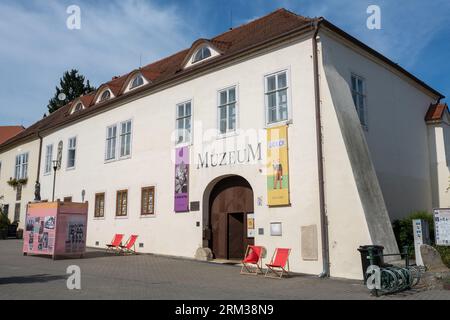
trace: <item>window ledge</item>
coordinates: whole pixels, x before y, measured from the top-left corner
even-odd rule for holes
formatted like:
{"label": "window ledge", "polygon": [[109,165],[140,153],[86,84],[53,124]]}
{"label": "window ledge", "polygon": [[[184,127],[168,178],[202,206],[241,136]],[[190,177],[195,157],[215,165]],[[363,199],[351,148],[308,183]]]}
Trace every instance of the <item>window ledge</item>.
{"label": "window ledge", "polygon": [[128,219],[128,216],[115,216],[115,219],[119,220]]}
{"label": "window ledge", "polygon": [[117,161],[117,159],[115,158],[111,158],[113,159],[106,159],[104,160],[104,164],[111,163]]}
{"label": "window ledge", "polygon": [[216,139],[220,140],[218,139],[225,139],[229,137],[239,136],[238,135],[240,134],[236,131],[238,130],[233,130],[235,131],[231,131],[224,133],[219,133],[216,138]]}
{"label": "window ledge", "polygon": [[126,156],[112,159],[106,160],[104,160],[104,164],[107,164],[117,162],[119,161],[131,159],[133,157],[130,155],[128,156]]}
{"label": "window ledge", "polygon": [[142,215],[141,213],[140,217],[141,219],[156,218],[156,214],[155,213],[153,214]]}
{"label": "window ledge", "polygon": [[105,217],[93,217],[93,220],[100,220],[98,221],[106,220]]}
{"label": "window ledge", "polygon": [[287,119],[289,120],[283,120],[278,122],[270,123],[266,123],[265,129],[266,127],[266,129],[280,126],[284,125],[288,125],[293,124],[293,120],[291,119]]}
{"label": "window ledge", "polygon": [[126,155],[128,156],[119,157],[118,161],[124,160],[131,159],[131,155]]}
{"label": "window ledge", "polygon": [[177,148],[191,146],[193,145],[193,142],[184,142],[182,143],[175,143],[175,147]]}

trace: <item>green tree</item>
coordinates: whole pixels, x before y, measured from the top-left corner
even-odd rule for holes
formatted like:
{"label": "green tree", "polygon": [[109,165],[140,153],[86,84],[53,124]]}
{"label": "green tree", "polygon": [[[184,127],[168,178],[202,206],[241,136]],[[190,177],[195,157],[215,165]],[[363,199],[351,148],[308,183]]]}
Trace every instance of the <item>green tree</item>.
{"label": "green tree", "polygon": [[47,107],[50,114],[54,112],[71,101],[81,96],[90,93],[96,89],[90,85],[89,80],[87,80],[85,85],[85,77],[77,72],[79,70],[74,69],[65,72],[63,76],[60,80],[60,85],[56,87],[56,91],[54,96],[49,102]]}

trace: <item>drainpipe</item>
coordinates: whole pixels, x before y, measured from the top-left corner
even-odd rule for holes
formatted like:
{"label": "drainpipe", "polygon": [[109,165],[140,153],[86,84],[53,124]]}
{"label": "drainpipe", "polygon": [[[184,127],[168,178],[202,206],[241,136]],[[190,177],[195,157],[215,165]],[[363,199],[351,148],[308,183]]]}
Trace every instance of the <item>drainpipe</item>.
{"label": "drainpipe", "polygon": [[320,20],[316,20],[312,23],[315,30],[312,38],[313,56],[314,89],[315,99],[316,129],[317,151],[318,176],[319,190],[320,217],[321,229],[322,256],[323,266],[323,270],[319,277],[321,278],[330,277],[329,249],[328,232],[328,224],[326,212],[324,188],[324,181],[323,146],[322,135],[321,112],[320,83],[319,85],[319,71],[318,52],[317,37],[319,30]]}
{"label": "drainpipe", "polygon": [[39,131],[38,130],[37,135],[40,140],[39,149],[39,156],[38,160],[37,175],[36,182],[39,182],[40,180],[40,175],[41,159],[42,151],[43,137],[41,136]]}

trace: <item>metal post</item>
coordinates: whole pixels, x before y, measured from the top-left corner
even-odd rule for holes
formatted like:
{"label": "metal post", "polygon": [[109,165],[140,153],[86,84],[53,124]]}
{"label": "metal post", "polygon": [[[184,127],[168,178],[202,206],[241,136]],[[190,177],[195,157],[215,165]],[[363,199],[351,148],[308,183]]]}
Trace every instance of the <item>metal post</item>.
{"label": "metal post", "polygon": [[58,160],[54,160],[53,163],[54,176],[53,183],[52,201],[53,202],[54,202],[55,194],[55,190],[56,176],[56,172],[58,168]]}
{"label": "metal post", "polygon": [[405,260],[405,264],[407,269],[409,266],[409,248],[406,244],[406,246],[404,246]]}

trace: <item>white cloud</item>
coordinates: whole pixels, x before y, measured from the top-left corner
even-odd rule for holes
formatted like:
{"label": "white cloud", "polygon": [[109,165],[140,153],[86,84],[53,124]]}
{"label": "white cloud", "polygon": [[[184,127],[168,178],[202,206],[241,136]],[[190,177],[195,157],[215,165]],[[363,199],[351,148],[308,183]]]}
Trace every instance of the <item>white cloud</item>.
{"label": "white cloud", "polygon": [[0,58],[2,69],[0,76],[0,125],[22,118],[25,125],[29,125],[39,119],[46,110],[46,106],[53,93],[59,79],[64,71],[71,68],[76,68],[96,85],[110,80],[112,76],[126,73],[139,66],[141,55],[143,65],[189,46],[193,39],[191,32],[192,26],[185,24],[177,7],[169,6],[159,7],[152,2],[131,0],[123,1],[82,2],[77,4],[81,9],[81,30],[69,30],[66,26],[67,13],[66,8],[73,3],[58,1],[27,1],[26,5],[14,2],[0,3],[0,37],[2,44],[0,48]]}
{"label": "white cloud", "polygon": [[[448,13],[450,9],[450,2],[446,0],[423,1],[419,0],[402,1],[380,0],[363,0],[359,1],[349,0],[333,0],[320,2],[314,1],[282,0],[283,5],[294,9],[297,13],[309,16],[322,16],[381,53],[394,60],[406,68],[413,68],[418,62],[418,57],[429,45],[432,40],[441,33],[443,28],[448,28],[450,17]],[[366,26],[366,21],[368,17],[366,10],[369,5],[378,5],[381,9],[382,30],[369,30]]]}

